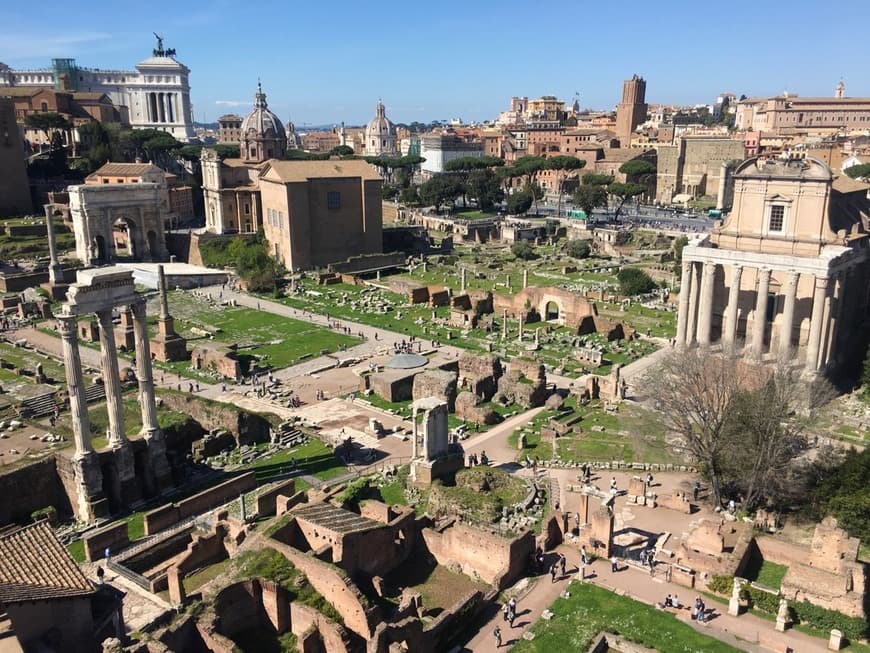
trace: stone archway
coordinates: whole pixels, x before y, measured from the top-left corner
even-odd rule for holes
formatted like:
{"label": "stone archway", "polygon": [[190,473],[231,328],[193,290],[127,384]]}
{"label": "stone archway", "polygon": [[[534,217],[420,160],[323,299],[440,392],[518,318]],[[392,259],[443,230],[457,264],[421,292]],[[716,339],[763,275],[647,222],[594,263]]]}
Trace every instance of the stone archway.
{"label": "stone archway", "polygon": [[135,259],[140,258],[142,255],[140,244],[141,236],[138,228],[135,222],[126,216],[120,216],[114,220],[112,227],[112,236],[114,244],[114,251],[118,255]]}
{"label": "stone archway", "polygon": [[96,235],[93,240],[91,245],[92,253],[92,259],[97,263],[104,263],[108,262],[108,254],[104,237],[101,235]]}
{"label": "stone archway", "polygon": [[560,319],[561,309],[558,303],[553,300],[549,300],[544,305],[544,309],[542,312],[544,321],[557,321]]}

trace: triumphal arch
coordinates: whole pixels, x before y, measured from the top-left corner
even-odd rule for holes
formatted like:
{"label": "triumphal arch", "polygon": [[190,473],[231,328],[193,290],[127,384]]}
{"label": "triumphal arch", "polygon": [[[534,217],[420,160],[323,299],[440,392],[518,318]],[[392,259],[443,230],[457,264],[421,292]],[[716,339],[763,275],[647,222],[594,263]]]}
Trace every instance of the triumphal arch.
{"label": "triumphal arch", "polygon": [[[158,422],[144,297],[135,291],[132,270],[79,270],[76,283],[69,288],[66,302],[57,316],[62,342],[75,446],[73,465],[76,494],[74,509],[79,520],[90,522],[116,508],[127,506],[140,500],[144,491],[148,494],[160,493],[172,484],[164,438]],[[102,380],[105,390],[108,415],[108,452],[96,453],[92,444],[84,381],[78,341],[78,320],[95,314],[99,324]],[[142,420],[142,437],[146,448],[137,457],[125,431],[121,381],[113,325],[113,311],[132,312],[136,356],[135,360]]]}

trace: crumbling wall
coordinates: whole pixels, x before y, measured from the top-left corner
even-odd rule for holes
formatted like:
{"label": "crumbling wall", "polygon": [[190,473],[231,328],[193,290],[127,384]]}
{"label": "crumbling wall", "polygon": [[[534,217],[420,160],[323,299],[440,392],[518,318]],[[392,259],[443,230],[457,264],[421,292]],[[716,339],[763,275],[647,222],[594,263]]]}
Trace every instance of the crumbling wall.
{"label": "crumbling wall", "polygon": [[447,404],[449,412],[454,412],[457,392],[457,373],[435,369],[427,369],[413,377],[412,397],[414,401],[428,397],[436,397]]}
{"label": "crumbling wall", "polygon": [[534,533],[527,532],[513,539],[507,539],[464,524],[453,522],[441,529],[424,528],[421,532],[427,548],[441,566],[459,566],[465,574],[501,589],[509,585],[524,569],[534,550]]}

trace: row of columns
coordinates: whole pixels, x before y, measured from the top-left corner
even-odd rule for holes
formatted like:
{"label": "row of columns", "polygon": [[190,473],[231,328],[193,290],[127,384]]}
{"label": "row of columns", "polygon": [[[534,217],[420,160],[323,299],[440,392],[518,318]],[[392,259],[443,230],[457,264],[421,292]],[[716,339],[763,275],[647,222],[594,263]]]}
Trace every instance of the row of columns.
{"label": "row of columns", "polygon": [[[702,262],[684,261],[682,267],[682,286],[680,295],[676,342],[680,346],[698,345],[709,346],[711,339],[715,276],[719,264],[710,261]],[[837,324],[841,318],[842,304],[841,298],[845,282],[843,275],[835,276],[831,284],[829,277],[814,276],[814,291],[809,335],[806,350],[805,368],[807,372],[815,372],[823,368],[832,357]],[[764,344],[772,269],[758,267],[756,278],[756,300],[748,353],[754,360],[761,360],[765,352]],[[801,273],[791,270],[784,286],[784,304],[778,344],[778,356],[785,358],[791,356],[797,291]],[[739,300],[743,266],[736,263],[733,267],[722,331],[722,343],[729,348],[736,344]]]}
{"label": "row of columns", "polygon": [[149,122],[156,123],[175,123],[177,118],[177,93],[150,92],[146,95]]}
{"label": "row of columns", "polygon": [[[93,452],[78,338],[78,315],[62,315],[58,317],[64,355],[66,377],[69,390],[70,406],[77,458]],[[112,321],[112,309],[108,308],[97,312],[100,329],[102,379],[105,387],[109,421],[108,439],[110,447],[115,449],[127,446],[129,442],[125,433],[122,395],[116,346]],[[144,299],[132,305],[138,383],[144,437],[151,438],[159,432],[154,385],[150,361],[150,347],[148,337]]]}

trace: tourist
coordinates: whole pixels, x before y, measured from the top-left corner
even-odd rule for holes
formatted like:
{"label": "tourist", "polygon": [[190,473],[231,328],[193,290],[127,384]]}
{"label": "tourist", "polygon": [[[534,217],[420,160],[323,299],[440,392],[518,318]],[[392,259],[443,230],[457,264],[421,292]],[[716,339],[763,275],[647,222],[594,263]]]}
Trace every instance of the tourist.
{"label": "tourist", "polygon": [[502,646],[502,642],[501,631],[499,626],[496,626],[493,632],[493,635],[495,639],[497,644],[497,648],[500,648]]}
{"label": "tourist", "polygon": [[104,556],[108,564],[109,561],[111,556],[110,547],[106,547],[104,551]]}
{"label": "tourist", "polygon": [[668,594],[664,602],[664,607],[672,607],[673,603],[671,594]]}
{"label": "tourist", "polygon": [[556,582],[557,570],[557,563],[555,562],[551,565],[550,572],[551,578],[551,582],[554,583]]}
{"label": "tourist", "polygon": [[677,595],[675,594],[672,599],[672,606],[676,609],[681,609],[681,603]]}
{"label": "tourist", "polygon": [[559,564],[561,576],[564,577],[566,574],[566,560],[565,556],[560,554]]}
{"label": "tourist", "polygon": [[618,560],[616,555],[615,554],[611,556],[611,571],[615,573],[616,572],[618,571]]}
{"label": "tourist", "polygon": [[104,569],[100,566],[98,566],[96,572],[99,584],[102,585],[104,581],[104,573],[105,575]]}
{"label": "tourist", "polygon": [[505,603],[502,607],[503,621],[508,621],[509,610],[509,606],[507,602],[505,602]]}
{"label": "tourist", "polygon": [[699,494],[701,487],[701,485],[700,480],[695,480],[693,490],[693,498],[696,502],[698,500]]}
{"label": "tourist", "polygon": [[650,473],[648,473],[646,481],[647,488],[651,488],[653,481],[653,475]]}
{"label": "tourist", "polygon": [[512,606],[508,603],[508,614],[507,616],[510,627],[513,628],[514,626],[514,622],[516,618],[516,606],[514,601],[514,605]]}
{"label": "tourist", "polygon": [[536,553],[536,563],[538,574],[542,572],[544,568],[544,559],[543,550],[538,546]]}
{"label": "tourist", "polygon": [[585,545],[582,545],[580,551],[582,564],[585,566],[589,564],[589,561],[587,552],[585,548]]}
{"label": "tourist", "polygon": [[612,477],[610,484],[611,492],[612,492],[617,489],[617,482],[615,477]]}

